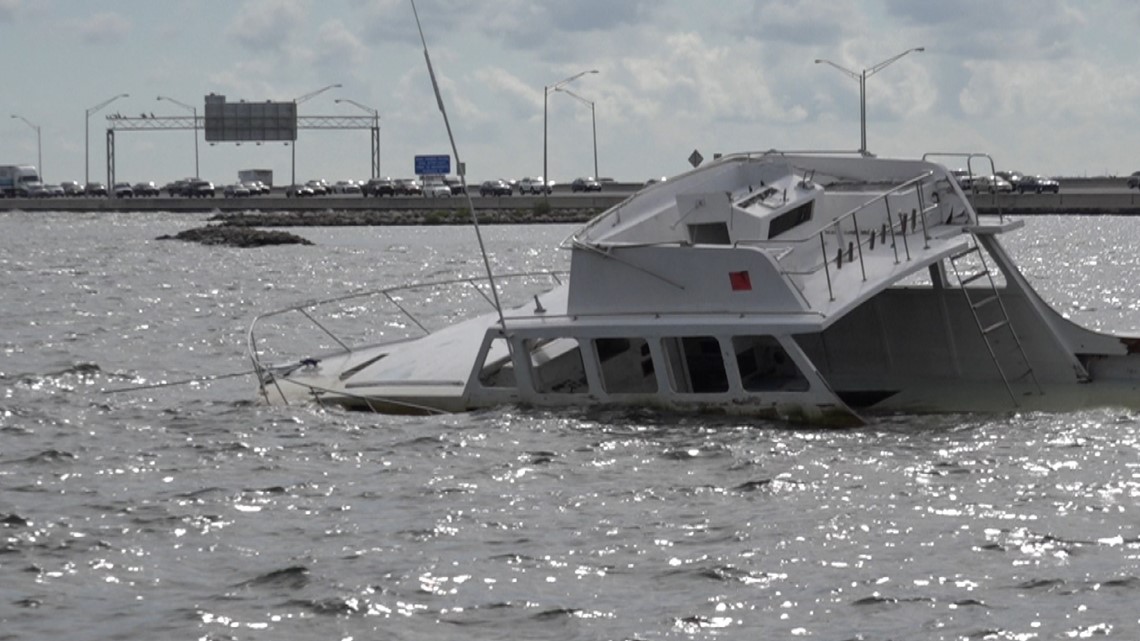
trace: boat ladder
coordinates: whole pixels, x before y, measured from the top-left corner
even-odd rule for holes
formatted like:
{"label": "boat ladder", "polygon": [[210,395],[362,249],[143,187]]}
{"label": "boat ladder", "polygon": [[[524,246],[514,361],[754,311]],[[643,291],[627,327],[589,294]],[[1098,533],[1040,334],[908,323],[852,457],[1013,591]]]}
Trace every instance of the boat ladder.
{"label": "boat ladder", "polygon": [[[1012,385],[1025,380],[1031,381],[1038,394],[1044,393],[1015,329],[1011,323],[1005,306],[1000,296],[991,271],[983,253],[976,241],[970,248],[953,255],[949,259],[969,308],[978,327],[982,338],[1010,397],[1015,407],[1019,404]],[[1003,332],[1012,338],[1016,353],[1006,349],[1005,366],[995,347],[995,340]],[[982,286],[968,287],[970,283],[984,279]]]}

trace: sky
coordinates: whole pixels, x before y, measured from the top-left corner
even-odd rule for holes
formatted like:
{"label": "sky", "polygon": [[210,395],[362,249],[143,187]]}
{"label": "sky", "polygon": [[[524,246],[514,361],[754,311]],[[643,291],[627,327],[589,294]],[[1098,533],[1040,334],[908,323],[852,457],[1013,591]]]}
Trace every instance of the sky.
{"label": "sky", "polygon": [[[913,48],[923,47],[879,69],[865,81],[868,151],[883,157],[919,157],[928,152],[988,152],[998,168],[1061,176],[1127,175],[1140,168],[1140,4],[1130,0],[953,0],[419,0],[416,5],[468,182],[542,175],[545,119],[548,175],[558,183],[594,174],[594,141],[599,176],[635,182],[684,172],[694,149],[709,159],[716,153],[769,150],[857,150],[860,143],[859,82],[820,58],[858,74]],[[39,126],[44,181],[84,180],[86,151],[91,180],[105,180],[107,115],[187,116],[190,110],[156,97],[166,96],[203,110],[205,94],[223,94],[228,101],[290,101],[338,83],[298,105],[299,116],[368,115],[351,100],[380,114],[380,175],[413,176],[415,155],[451,154],[447,131],[435,101],[410,0],[0,0],[0,54],[6,61],[0,98],[0,123],[0,164],[39,164],[35,126]],[[116,133],[115,162],[117,180],[166,182],[194,174],[194,137],[189,130]],[[372,171],[368,130],[300,130],[296,147],[295,179],[367,179]],[[275,184],[289,184],[294,170],[292,148],[281,143],[210,145],[199,136],[200,175],[219,184],[234,182],[240,169],[272,169]],[[565,79],[591,71],[564,86],[579,97],[545,90]],[[87,110],[123,92],[128,93],[87,117]]]}

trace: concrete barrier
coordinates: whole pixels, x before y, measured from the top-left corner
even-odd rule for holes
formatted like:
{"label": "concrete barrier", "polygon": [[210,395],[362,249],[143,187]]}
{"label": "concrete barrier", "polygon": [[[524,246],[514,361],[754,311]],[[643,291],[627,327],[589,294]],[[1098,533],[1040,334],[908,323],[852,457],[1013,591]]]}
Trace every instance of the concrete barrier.
{"label": "concrete barrier", "polygon": [[975,209],[982,214],[1041,215],[1060,214],[1107,215],[1140,215],[1140,192],[1121,192],[1117,191],[1106,192],[1088,191],[1074,193],[1042,194],[973,194],[970,199]]}
{"label": "concrete barrier", "polygon": [[[263,196],[233,198],[111,198],[0,199],[0,210],[95,212],[140,212],[163,211],[191,213],[195,212],[288,211],[323,211],[327,210],[364,211],[370,210],[389,211],[401,210],[406,211],[466,209],[468,200],[462,196],[430,198],[420,197],[388,197],[326,196],[293,198],[269,195]],[[554,194],[548,197],[552,209],[605,209],[626,198],[628,193],[593,193],[587,194]],[[521,196],[484,197],[472,196],[476,209],[532,209],[545,199],[541,196]]]}
{"label": "concrete barrier", "polygon": [[[305,198],[291,198],[270,195],[240,198],[221,198],[190,199],[165,197],[123,199],[105,198],[0,199],[0,210],[94,212],[148,212],[159,211],[182,212],[307,211],[423,211],[466,209],[467,202],[461,195],[447,198],[401,197],[322,196]],[[1067,193],[1064,189],[1058,194],[973,194],[971,201],[980,214],[1000,213],[1022,215],[1053,214],[1140,215],[1140,191],[1119,189],[1122,178],[1109,187]],[[635,191],[635,186],[622,191],[594,192],[588,194],[554,193],[548,199],[551,209],[604,210],[622,201]],[[472,197],[476,209],[532,210],[545,200],[543,196]]]}

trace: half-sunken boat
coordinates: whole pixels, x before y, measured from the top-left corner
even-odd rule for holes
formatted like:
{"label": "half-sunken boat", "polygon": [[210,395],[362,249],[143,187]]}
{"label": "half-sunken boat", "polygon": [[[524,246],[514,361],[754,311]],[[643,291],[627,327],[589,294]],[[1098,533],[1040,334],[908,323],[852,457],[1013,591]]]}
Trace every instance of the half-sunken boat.
{"label": "half-sunken boat", "polygon": [[[1091,406],[1140,405],[1140,340],[1089,331],[1060,316],[1036,293],[999,241],[1024,223],[1006,218],[980,219],[953,175],[933,158],[898,160],[840,154],[768,152],[728,155],[679,176],[645,188],[593,219],[564,242],[571,255],[568,280],[518,307],[492,312],[414,339],[357,347],[336,339],[336,349],[287,363],[268,364],[258,342],[258,322],[295,311],[319,324],[314,311],[332,300],[301,305],[259,317],[250,332],[249,348],[259,376],[260,397],[271,404],[304,402],[382,412],[458,412],[511,404],[546,407],[649,406],[675,411],[713,411],[837,425],[860,424],[871,411],[912,413],[1074,409]],[[419,285],[352,294],[375,295],[396,303]],[[487,278],[482,291],[502,285]]]}

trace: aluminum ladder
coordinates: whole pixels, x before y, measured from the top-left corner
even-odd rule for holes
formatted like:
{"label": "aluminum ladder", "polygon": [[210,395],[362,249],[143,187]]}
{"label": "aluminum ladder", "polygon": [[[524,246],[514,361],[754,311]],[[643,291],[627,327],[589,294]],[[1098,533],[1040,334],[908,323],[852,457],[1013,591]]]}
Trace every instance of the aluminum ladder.
{"label": "aluminum ladder", "polygon": [[[1011,323],[1005,306],[998,292],[992,273],[976,239],[968,249],[949,257],[950,263],[991,358],[1015,407],[1019,405],[1011,384],[1027,379],[1031,380],[1038,394],[1043,394],[1042,389],[1018,335]],[[1005,367],[994,346],[993,337],[1001,331],[1009,332],[1020,358],[1020,364],[1007,362]],[[982,286],[971,288],[968,284],[985,278],[989,287]],[[1024,368],[1012,375],[1006,369]]]}

